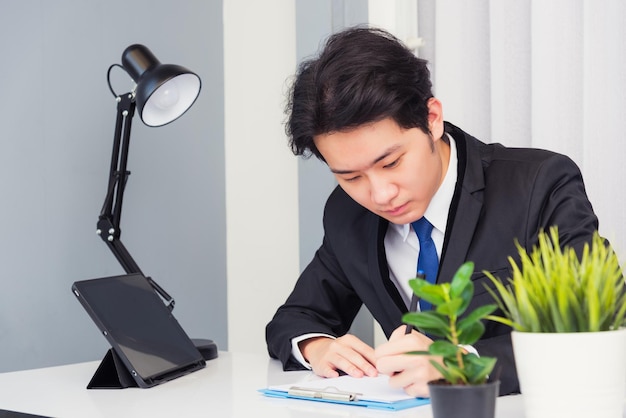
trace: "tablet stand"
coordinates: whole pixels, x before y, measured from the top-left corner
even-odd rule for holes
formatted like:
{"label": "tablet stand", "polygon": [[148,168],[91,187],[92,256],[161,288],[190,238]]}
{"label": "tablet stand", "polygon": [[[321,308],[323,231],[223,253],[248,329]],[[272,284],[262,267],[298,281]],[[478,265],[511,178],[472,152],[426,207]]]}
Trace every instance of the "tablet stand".
{"label": "tablet stand", "polygon": [[[87,389],[121,389],[129,387],[138,387],[138,385],[127,368],[117,354],[113,349],[109,349],[97,369],[87,386]],[[205,361],[211,360],[218,357],[217,345],[212,340],[206,339],[191,339],[195,346],[202,355]]]}
{"label": "tablet stand", "polygon": [[121,389],[129,387],[139,387],[122,361],[113,349],[109,349],[101,362],[94,375],[87,386],[87,389]]}

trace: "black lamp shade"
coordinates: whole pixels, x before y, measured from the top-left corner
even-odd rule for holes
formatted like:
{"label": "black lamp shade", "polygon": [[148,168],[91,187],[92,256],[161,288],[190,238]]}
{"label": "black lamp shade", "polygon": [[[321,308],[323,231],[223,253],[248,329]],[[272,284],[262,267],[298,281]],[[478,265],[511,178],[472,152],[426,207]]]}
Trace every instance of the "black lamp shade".
{"label": "black lamp shade", "polygon": [[137,44],[127,47],[122,56],[122,65],[137,85],[136,90],[136,102],[139,115],[144,124],[155,127],[164,125],[173,121],[179,117],[189,109],[198,97],[201,86],[200,78],[196,74],[181,66],[169,64],[161,64],[148,48],[142,45]]}

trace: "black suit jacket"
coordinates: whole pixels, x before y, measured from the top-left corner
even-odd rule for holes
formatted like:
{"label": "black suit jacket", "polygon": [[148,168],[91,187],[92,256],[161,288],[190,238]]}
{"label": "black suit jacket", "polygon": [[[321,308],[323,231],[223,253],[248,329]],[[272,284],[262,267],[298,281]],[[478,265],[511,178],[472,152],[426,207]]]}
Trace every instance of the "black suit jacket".
{"label": "black suit jacket", "polygon": [[[518,259],[515,239],[529,252],[537,242],[538,231],[558,224],[561,243],[580,250],[591,238],[599,224],[586,194],[581,174],[575,163],[566,156],[543,150],[505,147],[499,144],[485,144],[446,122],[445,129],[456,141],[458,156],[458,179],[448,218],[437,282],[449,282],[459,266],[466,261],[475,262],[475,294],[468,311],[494,301],[485,288],[490,282],[481,271],[486,270],[504,280],[511,276],[508,255]],[[401,317],[408,310],[398,291],[389,278],[384,243],[388,222],[355,202],[338,186],[327,200],[323,220],[325,235],[321,246],[298,280],[293,291],[265,329],[269,355],[281,360],[286,371],[304,368],[291,356],[291,339],[306,333],[322,333],[338,336],[345,335],[363,302],[388,336],[402,323]],[[498,360],[494,374],[501,378],[500,394],[520,392],[510,339],[510,328],[492,321],[485,321],[486,333],[474,346],[481,355],[495,356]]]}

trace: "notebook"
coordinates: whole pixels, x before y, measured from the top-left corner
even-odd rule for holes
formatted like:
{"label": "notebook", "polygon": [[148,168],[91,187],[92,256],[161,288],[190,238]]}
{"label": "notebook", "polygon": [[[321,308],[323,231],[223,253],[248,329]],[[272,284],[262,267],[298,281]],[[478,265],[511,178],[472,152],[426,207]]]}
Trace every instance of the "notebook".
{"label": "notebook", "polygon": [[[125,275],[78,281],[72,285],[72,291],[112,347],[112,354],[116,363],[121,362],[136,385],[142,388],[148,388],[187,374],[205,367],[204,359],[161,298],[150,284],[147,278],[140,274]],[[104,366],[104,361],[98,371],[105,375],[112,373],[99,370]],[[121,387],[136,386],[131,383]]]}

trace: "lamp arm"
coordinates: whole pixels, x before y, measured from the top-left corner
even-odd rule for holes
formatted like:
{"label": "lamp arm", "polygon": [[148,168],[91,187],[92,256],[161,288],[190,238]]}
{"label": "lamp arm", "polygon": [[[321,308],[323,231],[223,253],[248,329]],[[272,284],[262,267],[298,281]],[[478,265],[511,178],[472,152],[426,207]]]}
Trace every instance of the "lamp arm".
{"label": "lamp arm", "polygon": [[[127,164],[132,120],[136,106],[133,93],[128,93],[116,97],[117,103],[117,114],[107,192],[97,224],[97,233],[113,253],[127,274],[139,273],[143,275],[141,270],[126,248],[120,240],[121,233],[120,224],[123,199],[126,183],[131,172],[127,170]],[[161,297],[167,302],[167,306],[172,310],[175,303],[171,296],[151,278],[147,276],[147,279]]]}

